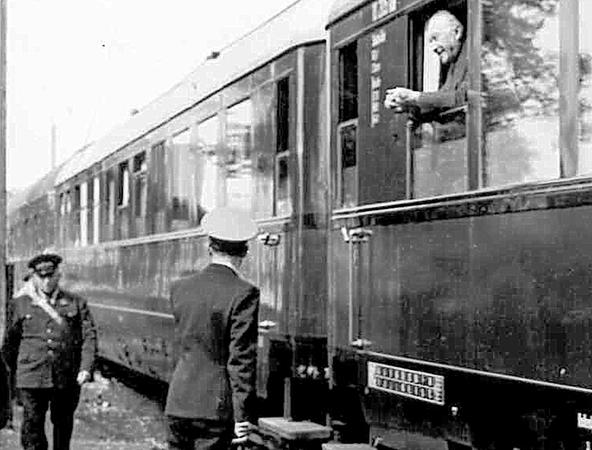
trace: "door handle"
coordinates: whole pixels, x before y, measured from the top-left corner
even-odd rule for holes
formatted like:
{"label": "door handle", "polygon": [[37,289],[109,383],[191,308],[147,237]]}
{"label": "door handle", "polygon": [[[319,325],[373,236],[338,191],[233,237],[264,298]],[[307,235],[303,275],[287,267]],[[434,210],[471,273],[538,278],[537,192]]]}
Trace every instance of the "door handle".
{"label": "door handle", "polygon": [[363,350],[373,345],[374,344],[370,341],[366,339],[360,338],[357,339],[352,341],[350,345],[355,348],[359,350]]}
{"label": "door handle", "polygon": [[258,325],[259,329],[264,330],[269,330],[276,327],[277,325],[277,323],[273,321],[269,320],[262,320],[264,321],[260,321]]}

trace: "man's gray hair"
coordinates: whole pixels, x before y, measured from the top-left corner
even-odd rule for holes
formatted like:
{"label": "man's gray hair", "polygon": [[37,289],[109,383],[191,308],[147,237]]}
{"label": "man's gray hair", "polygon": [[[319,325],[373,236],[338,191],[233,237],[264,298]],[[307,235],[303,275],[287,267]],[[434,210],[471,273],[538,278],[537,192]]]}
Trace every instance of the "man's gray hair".
{"label": "man's gray hair", "polygon": [[444,19],[448,21],[453,27],[460,29],[461,35],[463,34],[464,30],[464,26],[456,16],[447,10],[439,10],[430,17],[427,24],[428,29],[430,25],[434,20],[440,19]]}

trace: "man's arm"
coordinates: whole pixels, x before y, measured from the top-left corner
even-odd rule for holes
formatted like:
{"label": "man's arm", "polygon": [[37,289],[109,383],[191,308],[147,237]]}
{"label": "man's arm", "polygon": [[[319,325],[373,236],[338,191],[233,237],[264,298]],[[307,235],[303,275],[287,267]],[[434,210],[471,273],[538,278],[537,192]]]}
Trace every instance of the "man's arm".
{"label": "man's arm", "polygon": [[229,354],[227,366],[232,393],[234,416],[235,422],[253,421],[255,417],[254,409],[256,374],[257,348],[258,318],[259,300],[260,294],[258,289],[253,287],[241,299],[236,302],[230,313],[230,333]]}
{"label": "man's arm", "polygon": [[13,373],[16,369],[17,360],[22,334],[22,325],[18,317],[17,306],[15,299],[13,298],[7,302],[7,317],[6,330],[3,344],[2,345],[2,355],[9,370]]}
{"label": "man's arm", "polygon": [[85,371],[90,374],[93,370],[97,353],[97,334],[95,325],[91,313],[85,300],[79,299],[80,315],[82,330],[82,335],[81,362],[80,371]]}

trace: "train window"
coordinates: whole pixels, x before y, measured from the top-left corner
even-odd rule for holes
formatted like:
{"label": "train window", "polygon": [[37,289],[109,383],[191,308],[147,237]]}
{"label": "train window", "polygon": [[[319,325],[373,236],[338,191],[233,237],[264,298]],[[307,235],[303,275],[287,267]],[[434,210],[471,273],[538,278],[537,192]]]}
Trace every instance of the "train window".
{"label": "train window", "polygon": [[93,228],[93,243],[98,245],[100,238],[100,176],[95,176],[93,180],[93,202],[92,206]]}
{"label": "train window", "polygon": [[119,164],[118,179],[119,181],[118,186],[118,190],[117,203],[119,207],[127,207],[129,204],[129,168],[128,163],[129,162],[125,161]]}
{"label": "train window", "polygon": [[114,225],[115,221],[115,179],[113,171],[109,170],[107,173],[107,204],[108,212],[107,216],[108,220],[108,225]]}
{"label": "train window", "polygon": [[87,182],[83,182],[80,186],[79,192],[80,200],[79,220],[80,232],[80,245],[85,247],[88,243],[88,187]]}
{"label": "train window", "polygon": [[560,53],[558,2],[529,2],[515,1],[509,8],[507,2],[485,2],[483,12],[482,79],[486,103],[484,114],[485,147],[484,151],[485,185],[492,186],[556,178],[560,177],[559,132],[559,75]]}
{"label": "train window", "polygon": [[[467,49],[466,34],[467,26],[465,1],[448,3],[448,9],[436,11],[432,8],[421,12],[413,17],[413,51],[410,53],[413,63],[415,91],[421,91],[417,106],[410,111],[412,133],[408,142],[412,165],[412,197],[417,198],[461,192],[467,189],[468,177],[466,131]],[[450,45],[449,49],[441,52],[441,44]]]}
{"label": "train window", "polygon": [[[191,203],[193,196],[193,186],[195,175],[193,157],[190,144],[190,130],[186,129],[173,136],[172,140],[171,159],[171,174],[170,179],[172,210],[173,228],[185,228],[190,215]],[[176,223],[174,221],[182,221]]]}
{"label": "train window", "polygon": [[357,41],[345,46],[339,50],[339,123],[337,130],[338,153],[340,170],[339,187],[339,201],[341,205],[346,207],[356,205],[358,200],[357,142],[358,94],[358,45]]}
{"label": "train window", "polygon": [[133,157],[134,193],[134,209],[136,217],[145,217],[146,213],[147,197],[147,183],[146,174],[147,170],[146,153],[143,151]]}
{"label": "train window", "polygon": [[339,122],[344,122],[358,117],[358,67],[357,42],[353,42],[343,47],[339,52]]}
{"label": "train window", "polygon": [[163,141],[152,146],[151,151],[151,171],[150,175],[151,179],[150,188],[153,189],[149,197],[151,202],[152,212],[152,221],[151,231],[155,233],[160,233],[166,231],[166,197],[165,193],[166,189],[165,185],[166,181],[165,158],[165,142]]}
{"label": "train window", "polygon": [[579,73],[578,100],[579,112],[577,128],[578,129],[579,159],[578,173],[583,174],[592,174],[592,34],[588,28],[589,24],[589,18],[592,17],[592,3],[588,0],[579,0],[579,52],[578,57]]}
{"label": "train window", "polygon": [[200,161],[199,165],[200,175],[199,186],[197,190],[199,194],[199,204],[204,213],[210,211],[218,205],[218,190],[219,186],[218,177],[218,157],[217,153],[218,143],[219,121],[217,115],[198,124],[198,137],[199,157]]}
{"label": "train window", "polygon": [[277,131],[276,140],[275,171],[275,180],[274,184],[275,188],[274,201],[274,215],[286,215],[290,214],[292,209],[290,196],[289,177],[290,119],[290,94],[289,83],[290,79],[287,77],[278,81],[276,87],[276,127]]}
{"label": "train window", "polygon": [[253,181],[251,152],[252,142],[252,100],[245,100],[227,109],[225,130],[227,151],[225,164],[226,204],[231,207],[251,211],[253,200]]}

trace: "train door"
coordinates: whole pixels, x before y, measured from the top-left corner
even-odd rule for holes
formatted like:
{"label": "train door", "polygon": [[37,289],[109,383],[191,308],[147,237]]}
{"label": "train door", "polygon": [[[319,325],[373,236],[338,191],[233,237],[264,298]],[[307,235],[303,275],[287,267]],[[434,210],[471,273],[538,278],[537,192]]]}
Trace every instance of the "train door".
{"label": "train door", "polygon": [[285,305],[283,305],[285,294],[285,276],[286,244],[282,240],[283,234],[265,231],[259,237],[259,241],[256,247],[256,270],[257,284],[260,289],[259,331],[258,344],[258,365],[257,388],[258,394],[264,401],[262,408],[266,415],[281,415],[283,410],[284,379],[289,376],[291,358],[286,334]]}

